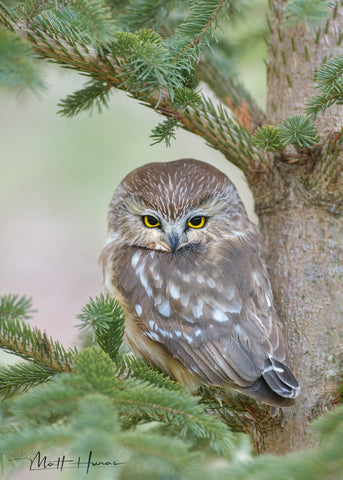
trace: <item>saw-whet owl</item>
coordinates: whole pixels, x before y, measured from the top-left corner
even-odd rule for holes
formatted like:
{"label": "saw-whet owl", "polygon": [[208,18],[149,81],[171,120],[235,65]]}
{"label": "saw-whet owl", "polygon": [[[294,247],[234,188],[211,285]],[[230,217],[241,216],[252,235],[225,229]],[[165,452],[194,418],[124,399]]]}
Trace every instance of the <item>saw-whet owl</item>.
{"label": "saw-whet owl", "polygon": [[99,258],[102,264],[105,289],[109,295],[117,298],[126,315],[125,335],[132,350],[193,391],[203,384],[239,390],[257,400],[276,406],[290,406],[299,393],[299,386],[288,366],[288,351],[281,324],[274,308],[272,290],[266,269],[259,252],[259,239],[257,229],[250,220],[234,186],[226,175],[207,163],[192,159],[182,159],[173,162],[147,164],[128,174],[116,190],[110,204],[108,216],[108,237]]}

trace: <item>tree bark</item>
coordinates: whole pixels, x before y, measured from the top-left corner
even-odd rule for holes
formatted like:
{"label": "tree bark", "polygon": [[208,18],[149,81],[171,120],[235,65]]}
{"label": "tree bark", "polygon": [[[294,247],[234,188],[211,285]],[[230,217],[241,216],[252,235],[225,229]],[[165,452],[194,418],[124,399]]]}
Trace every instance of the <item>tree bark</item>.
{"label": "tree bark", "polygon": [[[343,197],[342,152],[337,138],[343,124],[343,107],[339,105],[331,108],[317,123],[321,140],[319,148],[311,152],[287,148],[284,154],[269,159],[274,168],[268,173],[253,173],[247,178],[255,198],[256,212],[259,218],[263,255],[267,263],[274,291],[276,305],[283,323],[291,354],[291,366],[301,384],[301,393],[294,407],[283,409],[265,429],[266,420],[255,424],[252,434],[258,451],[279,454],[316,445],[315,435],[308,435],[310,422],[318,416],[333,407],[342,373],[343,355]],[[332,9],[331,19],[318,37],[303,25],[288,29],[284,26],[283,0],[272,1],[270,18],[271,32],[270,59],[268,73],[267,124],[280,125],[283,118],[304,112],[304,103],[314,94],[313,77],[315,67],[321,65],[324,59],[341,53],[340,36],[343,31],[343,8]]]}

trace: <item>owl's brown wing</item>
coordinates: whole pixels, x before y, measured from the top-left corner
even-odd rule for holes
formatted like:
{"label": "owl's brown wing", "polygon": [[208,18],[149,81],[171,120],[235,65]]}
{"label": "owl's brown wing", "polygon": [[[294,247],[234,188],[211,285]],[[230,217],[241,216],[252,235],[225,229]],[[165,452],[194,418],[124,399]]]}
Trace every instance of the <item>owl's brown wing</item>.
{"label": "owl's brown wing", "polygon": [[123,271],[118,277],[121,292],[134,308],[143,334],[162,345],[164,349],[204,383],[221,386],[229,384],[236,386],[258,399],[265,400],[269,396],[292,398],[297,395],[298,384],[287,366],[287,350],[280,323],[273,308],[271,290],[267,274],[256,250],[248,245],[226,247],[206,255],[196,250],[173,255],[139,249],[131,256],[131,269]]}

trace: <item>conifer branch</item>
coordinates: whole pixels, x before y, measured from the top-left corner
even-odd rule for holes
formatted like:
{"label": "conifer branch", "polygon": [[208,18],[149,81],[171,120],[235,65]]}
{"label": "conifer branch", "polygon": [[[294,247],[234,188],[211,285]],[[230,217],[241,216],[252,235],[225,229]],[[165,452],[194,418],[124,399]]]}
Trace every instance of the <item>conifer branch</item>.
{"label": "conifer branch", "polygon": [[175,4],[177,0],[129,0],[126,5],[124,13],[119,16],[118,23],[123,25],[130,30],[135,31],[144,28],[151,28],[158,30],[161,24],[162,18],[164,21],[168,14]]}
{"label": "conifer branch", "polygon": [[180,37],[187,40],[178,56],[181,56],[193,48],[198,46],[205,36],[207,34],[213,30],[213,27],[216,23],[219,14],[227,3],[230,3],[226,0],[193,0],[189,14],[181,25],[176,29],[176,36]]}
{"label": "conifer branch", "polygon": [[72,350],[65,350],[61,344],[36,328],[31,328],[24,320],[32,313],[30,300],[25,297],[20,297],[10,295],[0,298],[0,347],[6,351],[27,360],[32,360],[43,366],[58,372],[68,371],[69,373],[72,369],[73,357],[77,353],[76,349]]}
{"label": "conifer branch", "polygon": [[[13,19],[5,13],[3,7],[0,11],[0,22],[8,28],[13,29],[20,37],[25,39],[31,44],[38,55],[78,71],[90,75],[98,85],[102,84],[106,93],[111,86],[124,90],[146,105],[155,109],[167,117],[175,119],[183,128],[200,136],[212,147],[222,152],[230,161],[243,170],[247,170],[251,167],[263,166],[264,159],[252,143],[248,129],[230,117],[222,106],[215,107],[210,100],[203,97],[199,105],[182,109],[177,107],[173,104],[172,87],[182,87],[182,83],[175,83],[169,87],[144,86],[144,82],[137,80],[131,66],[127,64],[122,56],[114,56],[107,53],[102,55],[87,43],[87,39],[76,35],[71,31],[57,33],[58,27],[56,23],[50,28],[46,20],[38,24],[37,20]],[[68,112],[65,107],[67,102],[72,103],[71,114],[79,109],[83,109],[82,102],[79,108],[70,97],[62,105],[62,111],[65,116]]]}
{"label": "conifer branch", "polygon": [[0,368],[0,397],[7,398],[13,395],[27,391],[29,388],[47,381],[56,373],[57,370],[31,362],[29,363],[23,363]]}
{"label": "conifer branch", "polygon": [[307,104],[306,109],[306,113],[314,119],[320,114],[324,114],[327,109],[336,103],[337,104],[343,104],[343,54],[328,60],[316,69],[314,77],[315,82],[315,87],[320,93],[311,98]]}

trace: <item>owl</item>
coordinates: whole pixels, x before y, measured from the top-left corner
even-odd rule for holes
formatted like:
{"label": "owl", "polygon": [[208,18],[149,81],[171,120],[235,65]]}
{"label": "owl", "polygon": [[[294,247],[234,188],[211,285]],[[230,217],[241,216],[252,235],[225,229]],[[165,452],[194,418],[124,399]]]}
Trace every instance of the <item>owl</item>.
{"label": "owl", "polygon": [[292,405],[299,392],[299,386],[288,366],[287,345],[274,307],[271,287],[267,272],[259,253],[259,237],[255,226],[249,220],[245,209],[234,186],[226,175],[207,163],[192,159],[182,159],[173,162],[147,164],[129,173],[116,190],[110,204],[108,216],[108,236],[99,258],[102,265],[105,290],[119,301],[126,315],[125,333],[128,344],[135,353],[194,391],[202,384],[237,390],[259,401],[278,406]]}

